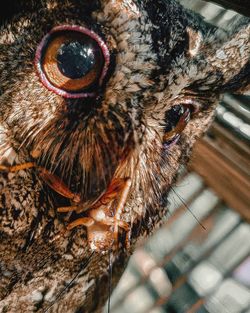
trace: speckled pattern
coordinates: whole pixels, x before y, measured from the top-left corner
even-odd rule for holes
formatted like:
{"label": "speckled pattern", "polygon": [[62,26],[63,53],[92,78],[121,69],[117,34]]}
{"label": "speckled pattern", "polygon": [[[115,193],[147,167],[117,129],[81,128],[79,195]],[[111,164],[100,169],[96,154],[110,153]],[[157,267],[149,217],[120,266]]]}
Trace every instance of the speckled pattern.
{"label": "speckled pattern", "polygon": [[[73,191],[80,193],[83,202],[94,201],[105,191],[112,178],[132,177],[132,187],[121,218],[130,224],[130,248],[125,248],[124,231],[120,233],[120,245],[118,249],[114,247],[111,256],[113,267],[113,287],[117,283],[137,240],[150,234],[159,225],[166,211],[166,193],[175,180],[176,173],[180,165],[186,162],[195,140],[205,132],[211,122],[215,106],[222,91],[244,91],[249,85],[249,37],[250,29],[249,20],[243,18],[226,33],[204,23],[200,17],[184,9],[176,1],[152,0],[103,0],[99,1],[83,0],[46,0],[28,1],[15,1],[18,13],[5,21],[0,30],[0,165],[10,165],[33,161],[57,173]],[[85,227],[79,227],[63,235],[62,231],[67,221],[67,214],[58,214],[56,207],[69,205],[69,201],[60,196],[46,185],[35,168],[14,173],[0,172],[0,297],[0,312],[99,312],[108,296],[109,251],[92,251],[87,240]],[[80,25],[91,29],[104,40],[110,51],[111,63],[104,85],[98,92],[99,98],[81,99],[65,99],[46,89],[40,81],[33,63],[37,46],[45,35],[54,27],[61,25]],[[165,114],[172,106],[181,103],[192,104],[197,111],[183,132],[179,141],[168,150],[163,147],[164,130],[166,125]],[[40,157],[33,160],[30,154],[35,151]]]}

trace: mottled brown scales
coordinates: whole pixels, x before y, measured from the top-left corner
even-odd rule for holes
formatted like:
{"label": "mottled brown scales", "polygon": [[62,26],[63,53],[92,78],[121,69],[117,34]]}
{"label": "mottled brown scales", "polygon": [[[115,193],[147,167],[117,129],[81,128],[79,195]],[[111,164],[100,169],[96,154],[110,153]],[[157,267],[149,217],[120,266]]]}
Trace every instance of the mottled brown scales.
{"label": "mottled brown scales", "polygon": [[[216,104],[222,93],[227,91],[244,92],[249,86],[250,27],[248,18],[242,18],[226,32],[207,24],[198,16],[186,10],[173,0],[123,0],[119,1],[57,0],[12,0],[9,11],[1,17],[0,40],[0,278],[0,312],[100,312],[108,296],[109,253],[112,249],[113,288],[118,281],[137,240],[150,234],[159,226],[167,211],[166,194],[175,180],[179,167],[187,161],[194,143],[207,129],[211,122]],[[43,76],[43,62],[48,62],[37,51],[42,39],[55,27],[64,25],[68,28],[79,27],[87,33],[91,30],[103,56],[104,76],[88,89],[79,90],[82,94],[89,93],[86,97],[73,96],[49,87]],[[62,47],[61,54],[72,53]]]}

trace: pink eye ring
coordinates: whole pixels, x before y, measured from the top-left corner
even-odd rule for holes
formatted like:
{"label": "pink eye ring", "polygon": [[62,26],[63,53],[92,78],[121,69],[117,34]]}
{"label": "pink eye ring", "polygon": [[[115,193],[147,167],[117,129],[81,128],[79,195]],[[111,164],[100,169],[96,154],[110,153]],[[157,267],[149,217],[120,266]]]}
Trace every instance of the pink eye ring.
{"label": "pink eye ring", "polygon": [[107,73],[110,62],[110,54],[108,48],[102,39],[93,31],[81,26],[73,25],[63,25],[55,27],[47,34],[43,38],[37,48],[35,56],[35,64],[40,80],[45,87],[56,94],[66,98],[75,98],[96,97],[95,89],[101,86]]}

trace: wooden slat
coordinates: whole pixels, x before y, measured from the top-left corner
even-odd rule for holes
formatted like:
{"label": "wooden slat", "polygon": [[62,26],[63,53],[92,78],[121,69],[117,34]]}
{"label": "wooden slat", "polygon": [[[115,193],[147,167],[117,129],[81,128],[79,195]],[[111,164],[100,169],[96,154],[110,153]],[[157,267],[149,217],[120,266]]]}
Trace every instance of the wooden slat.
{"label": "wooden slat", "polygon": [[246,220],[250,222],[250,177],[245,172],[241,171],[237,164],[223,154],[218,147],[214,146],[208,139],[203,139],[196,144],[192,159],[189,165],[190,169],[193,170],[202,176],[207,184],[216,191],[218,195],[231,207],[239,212]]}
{"label": "wooden slat", "polygon": [[248,16],[250,16],[250,4],[249,0],[204,0],[207,2],[212,2],[217,4],[225,8],[225,9],[229,9],[234,10],[240,13],[241,14]]}
{"label": "wooden slat", "polygon": [[209,131],[209,137],[206,138],[210,145],[214,146],[217,149],[223,154],[223,159],[229,159],[233,163],[235,168],[237,168],[237,171],[242,172],[242,174],[246,176],[250,176],[250,148],[249,144],[245,141],[239,139],[229,130],[217,123],[214,123]]}

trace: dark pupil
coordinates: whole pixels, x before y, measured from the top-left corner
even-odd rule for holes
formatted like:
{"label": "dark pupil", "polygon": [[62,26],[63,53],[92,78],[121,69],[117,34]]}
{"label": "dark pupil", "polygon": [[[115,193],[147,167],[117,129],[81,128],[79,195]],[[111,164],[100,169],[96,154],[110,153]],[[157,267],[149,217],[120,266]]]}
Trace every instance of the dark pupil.
{"label": "dark pupil", "polygon": [[166,123],[165,132],[169,132],[175,128],[184,112],[184,107],[181,105],[174,105],[170,110],[166,112],[165,119]]}
{"label": "dark pupil", "polygon": [[91,71],[95,63],[95,57],[92,45],[88,43],[84,43],[75,41],[68,43],[64,44],[59,48],[57,56],[58,67],[64,76],[71,78],[69,79],[74,79],[81,78]]}

